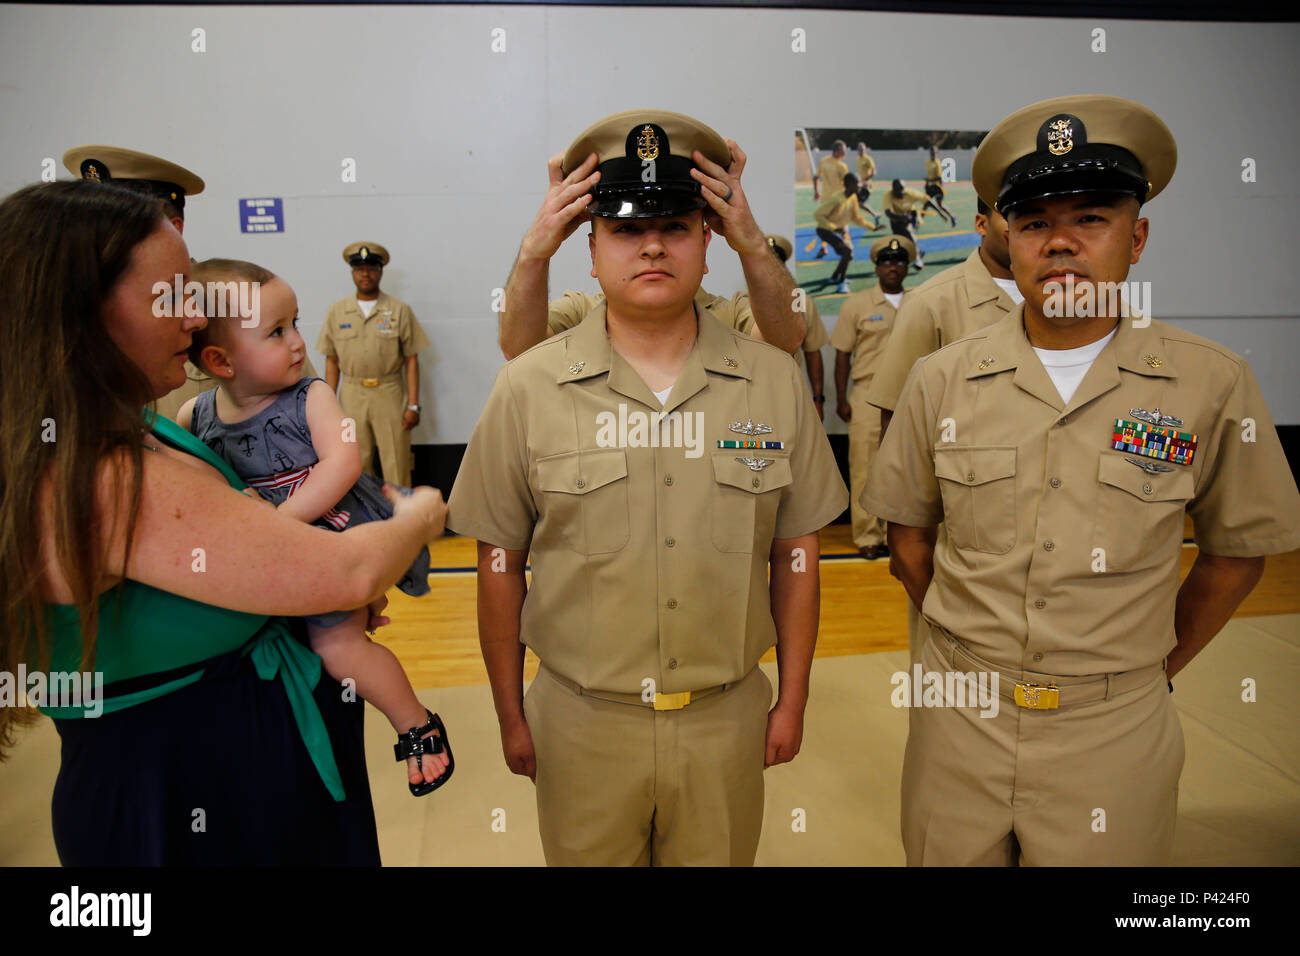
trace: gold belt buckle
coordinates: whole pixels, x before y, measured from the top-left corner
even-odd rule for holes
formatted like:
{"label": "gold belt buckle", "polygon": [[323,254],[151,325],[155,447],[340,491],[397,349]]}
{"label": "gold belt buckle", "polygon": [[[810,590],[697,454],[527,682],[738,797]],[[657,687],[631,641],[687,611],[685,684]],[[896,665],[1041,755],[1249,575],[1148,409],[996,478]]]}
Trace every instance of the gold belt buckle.
{"label": "gold belt buckle", "polygon": [[361,384],[365,387],[371,388],[379,386],[379,378],[365,378],[361,380]]}
{"label": "gold belt buckle", "polygon": [[1017,705],[1023,708],[1043,710],[1059,708],[1059,689],[1054,685],[1045,686],[1021,683],[1016,683],[1014,690],[1014,700]]}
{"label": "gold belt buckle", "polygon": [[691,692],[684,692],[668,694],[656,692],[653,705],[654,710],[661,711],[682,709],[690,703]]}

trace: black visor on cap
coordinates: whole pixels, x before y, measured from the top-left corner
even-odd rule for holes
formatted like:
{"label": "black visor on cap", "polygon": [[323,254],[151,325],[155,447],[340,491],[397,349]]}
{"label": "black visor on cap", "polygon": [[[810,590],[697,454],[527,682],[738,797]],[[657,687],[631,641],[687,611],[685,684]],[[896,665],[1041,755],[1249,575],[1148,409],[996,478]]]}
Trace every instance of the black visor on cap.
{"label": "black visor on cap", "polygon": [[613,218],[648,218],[677,215],[703,208],[707,204],[700,194],[700,185],[689,175],[695,164],[691,158],[671,154],[668,135],[659,125],[637,124],[629,132],[625,141],[625,155],[609,159],[597,166],[602,178],[592,190],[593,201],[587,208],[592,215]]}
{"label": "black visor on cap", "polygon": [[185,191],[178,184],[162,181],[127,178],[113,178],[105,165],[97,160],[86,160],[81,165],[83,180],[108,184],[153,198],[160,198],[169,202],[179,210],[185,210]]}
{"label": "black visor on cap", "polygon": [[1003,213],[1014,206],[1033,199],[1093,192],[1117,193],[1135,196],[1140,203],[1145,200],[1149,185],[1137,158],[1128,149],[1110,144],[1088,142],[1086,126],[1078,117],[1062,113],[1044,122],[1038,132],[1035,151],[1008,166],[998,198],[997,209]]}
{"label": "black visor on cap", "polygon": [[770,249],[777,257],[783,263],[787,261],[787,256],[783,248],[771,239],[767,240]]}
{"label": "black visor on cap", "polygon": [[906,249],[902,248],[896,249],[885,248],[876,256],[876,263],[881,263],[891,261],[897,261],[905,264],[909,263],[911,259]]}

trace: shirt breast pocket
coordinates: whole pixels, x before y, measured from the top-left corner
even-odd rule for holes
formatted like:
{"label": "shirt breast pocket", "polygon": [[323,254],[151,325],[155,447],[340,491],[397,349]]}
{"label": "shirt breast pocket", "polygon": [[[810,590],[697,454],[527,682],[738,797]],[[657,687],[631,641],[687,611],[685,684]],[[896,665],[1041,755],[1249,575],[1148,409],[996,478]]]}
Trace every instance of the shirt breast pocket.
{"label": "shirt breast pocket", "polygon": [[1176,542],[1181,544],[1185,509],[1195,490],[1194,476],[1189,469],[1172,466],[1175,470],[1168,472],[1149,473],[1128,461],[1123,454],[1102,454],[1098,463],[1098,496],[1093,533],[1094,548],[1101,548],[1102,554],[1092,553],[1094,570],[1127,571],[1152,566],[1167,558]]}
{"label": "shirt breast pocket", "polygon": [[935,449],[935,472],[940,481],[947,534],[957,549],[1003,555],[1014,547],[1017,533],[1016,490],[1016,448],[1012,446],[964,446],[947,445]]}
{"label": "shirt breast pocket", "polygon": [[627,545],[630,536],[627,463],[625,449],[599,449],[566,453],[537,459],[536,464],[538,486],[544,496],[544,507],[547,518],[560,526],[566,543],[576,552],[589,555],[617,552]]}
{"label": "shirt breast pocket", "polygon": [[[770,459],[771,463],[756,471],[744,462],[736,459],[747,456],[731,450],[713,454],[714,482],[710,512],[710,518],[713,544],[718,551],[729,553],[752,553],[757,541],[770,542],[774,531],[781,490],[793,482],[789,459],[784,457]],[[761,453],[756,450],[752,459],[761,460]]]}

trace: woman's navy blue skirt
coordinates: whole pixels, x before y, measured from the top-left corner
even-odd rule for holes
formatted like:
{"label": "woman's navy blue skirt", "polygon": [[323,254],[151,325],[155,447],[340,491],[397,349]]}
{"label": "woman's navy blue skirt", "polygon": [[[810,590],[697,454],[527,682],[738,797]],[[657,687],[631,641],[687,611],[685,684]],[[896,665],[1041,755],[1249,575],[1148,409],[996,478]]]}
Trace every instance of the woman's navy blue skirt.
{"label": "woman's navy blue skirt", "polygon": [[60,860],[65,866],[380,865],[377,833],[366,768],[363,735],[364,701],[343,702],[343,688],[324,671],[314,693],[328,730],[347,799],[336,803],[325,788],[299,734],[283,684],[258,678],[248,657],[236,652],[206,662],[204,676],[196,683],[146,703],[92,719],[55,720],[62,742],[62,761],[52,800],[53,835]]}

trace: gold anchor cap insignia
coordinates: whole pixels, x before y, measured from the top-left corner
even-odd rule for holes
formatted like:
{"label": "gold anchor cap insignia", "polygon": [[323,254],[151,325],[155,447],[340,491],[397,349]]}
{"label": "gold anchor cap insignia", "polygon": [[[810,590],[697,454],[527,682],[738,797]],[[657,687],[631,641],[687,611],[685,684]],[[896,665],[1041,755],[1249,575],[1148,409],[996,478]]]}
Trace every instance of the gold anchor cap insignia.
{"label": "gold anchor cap insignia", "polygon": [[102,182],[98,167],[92,163],[87,165],[83,178],[88,181],[95,182]]}
{"label": "gold anchor cap insignia", "polygon": [[647,161],[656,159],[659,154],[659,140],[652,127],[648,124],[641,129],[637,142],[637,154],[640,159]]}
{"label": "gold anchor cap insignia", "polygon": [[568,371],[572,374],[577,374],[582,371],[585,366],[585,361],[577,361],[569,364]]}
{"label": "gold anchor cap insignia", "polygon": [[1073,149],[1073,128],[1069,118],[1064,118],[1055,119],[1049,126],[1047,136],[1047,143],[1049,151],[1054,155],[1064,155]]}
{"label": "gold anchor cap insignia", "polygon": [[1161,368],[1165,363],[1159,358],[1152,354],[1148,353],[1143,356],[1145,362],[1152,368]]}

